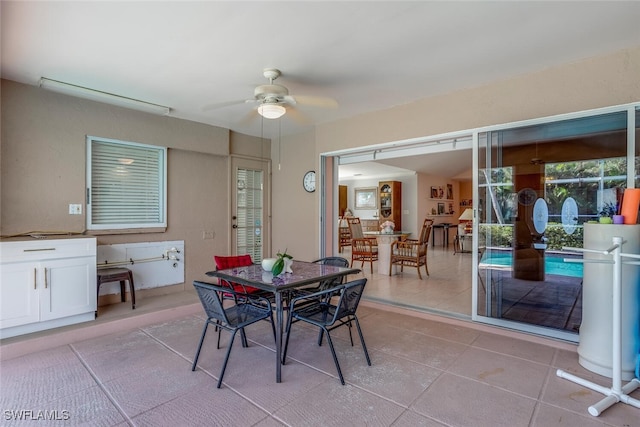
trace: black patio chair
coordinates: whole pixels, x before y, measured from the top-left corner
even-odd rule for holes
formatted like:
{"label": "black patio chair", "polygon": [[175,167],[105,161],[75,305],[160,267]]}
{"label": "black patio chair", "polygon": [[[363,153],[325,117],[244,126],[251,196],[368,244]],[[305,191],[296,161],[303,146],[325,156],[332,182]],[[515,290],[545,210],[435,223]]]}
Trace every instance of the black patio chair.
{"label": "black patio chair", "polygon": [[[329,256],[331,257],[326,257],[313,261],[313,263],[334,266],[339,267],[348,268],[350,264],[348,260],[342,257],[334,256]],[[317,290],[327,289],[325,288],[336,286],[343,283],[345,276],[340,276],[340,277],[321,282]]]}
{"label": "black patio chair", "polygon": [[[288,319],[287,332],[282,363],[285,364],[292,323],[299,321],[307,322],[320,328],[318,340],[318,346],[322,346],[322,340],[325,332],[341,383],[345,384],[344,379],[330,334],[330,331],[344,325],[349,326],[349,333],[352,347],[354,342],[351,333],[351,323],[355,322],[368,365],[371,366],[371,362],[356,313],[367,279],[363,278],[341,285],[310,294],[293,298],[290,305],[290,315]],[[330,297],[335,295],[339,301],[333,306]]]}
{"label": "black patio chair", "polygon": [[[204,282],[194,281],[194,285],[207,316],[191,370],[195,371],[199,356],[209,324],[215,325],[218,329],[217,349],[220,349],[220,337],[222,328],[232,333],[217,385],[220,388],[236,334],[240,330],[244,347],[248,345],[244,333],[245,327],[264,319],[268,319],[271,323],[273,334],[275,342],[275,327],[270,302],[265,298],[252,295],[240,295],[231,288],[218,286]],[[236,298],[227,301],[234,301],[233,305],[224,308],[222,295],[233,293]]]}
{"label": "black patio chair", "polygon": [[[336,278],[321,281],[318,283],[304,287],[291,290],[288,294],[289,300],[298,297],[308,295],[333,287],[341,285],[344,281],[346,276],[341,276]],[[313,261],[314,263],[348,268],[350,264],[348,260],[344,258],[336,256],[329,256],[331,257],[326,257]],[[332,295],[328,294],[324,294],[322,295],[325,300],[330,299]],[[307,299],[305,305],[314,303],[312,299]]]}
{"label": "black patio chair", "polygon": [[[328,288],[337,286],[343,283],[345,276],[341,276],[336,278],[325,280],[315,284],[305,287],[296,289],[291,291],[291,298],[297,297],[303,295],[308,295]],[[313,261],[313,263],[332,266],[348,268],[350,264],[348,260],[342,257],[330,256],[331,257],[326,257]]]}

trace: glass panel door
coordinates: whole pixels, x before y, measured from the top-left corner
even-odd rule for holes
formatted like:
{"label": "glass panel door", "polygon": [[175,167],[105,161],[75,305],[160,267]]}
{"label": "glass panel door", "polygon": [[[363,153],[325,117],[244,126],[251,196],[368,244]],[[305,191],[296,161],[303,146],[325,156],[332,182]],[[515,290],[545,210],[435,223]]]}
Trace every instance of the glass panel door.
{"label": "glass panel door", "polygon": [[617,211],[626,182],[626,155],[627,151],[626,116],[624,112],[614,113],[481,133],[478,137],[478,249],[476,315],[490,323],[510,323],[508,327],[540,333],[536,328],[546,328],[546,335],[576,340],[582,314],[582,264],[566,262],[567,259],[581,256],[565,248],[583,246],[582,225],[588,221],[597,221],[602,214]]}
{"label": "glass panel door", "polygon": [[261,262],[264,256],[264,249],[268,243],[269,233],[266,195],[266,186],[265,179],[268,165],[264,162],[237,158],[233,158],[234,188],[232,204],[234,211],[232,215],[232,247],[235,254],[250,254],[255,264]]}

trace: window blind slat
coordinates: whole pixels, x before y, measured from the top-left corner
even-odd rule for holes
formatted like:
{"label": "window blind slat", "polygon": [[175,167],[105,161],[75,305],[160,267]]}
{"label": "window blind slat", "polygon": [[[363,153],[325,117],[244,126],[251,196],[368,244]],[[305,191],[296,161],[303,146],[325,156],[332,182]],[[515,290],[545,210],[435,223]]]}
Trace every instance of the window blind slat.
{"label": "window blind slat", "polygon": [[90,162],[90,207],[89,228],[100,228],[106,224],[114,228],[140,227],[141,223],[150,226],[166,226],[165,214],[165,164],[166,148],[88,137],[89,148],[91,153]]}

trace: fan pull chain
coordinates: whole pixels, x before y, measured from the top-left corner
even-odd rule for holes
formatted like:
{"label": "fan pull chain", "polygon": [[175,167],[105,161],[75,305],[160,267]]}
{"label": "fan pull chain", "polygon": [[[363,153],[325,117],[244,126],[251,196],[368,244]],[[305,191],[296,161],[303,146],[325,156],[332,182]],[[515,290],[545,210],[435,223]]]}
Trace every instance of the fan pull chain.
{"label": "fan pull chain", "polygon": [[279,128],[278,148],[278,170],[281,170],[281,127],[281,120],[278,120]]}

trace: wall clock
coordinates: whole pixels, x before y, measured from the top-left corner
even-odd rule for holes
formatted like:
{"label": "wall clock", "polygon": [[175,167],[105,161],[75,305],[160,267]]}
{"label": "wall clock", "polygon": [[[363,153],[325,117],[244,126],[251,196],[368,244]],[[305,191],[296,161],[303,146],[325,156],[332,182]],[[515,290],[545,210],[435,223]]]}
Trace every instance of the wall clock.
{"label": "wall clock", "polygon": [[537,195],[536,191],[530,188],[524,188],[518,192],[518,199],[519,203],[526,206],[530,206],[532,204],[536,201]]}
{"label": "wall clock", "polygon": [[316,176],[315,171],[310,171],[306,172],[303,178],[303,186],[306,191],[311,193],[315,191],[316,189]]}

